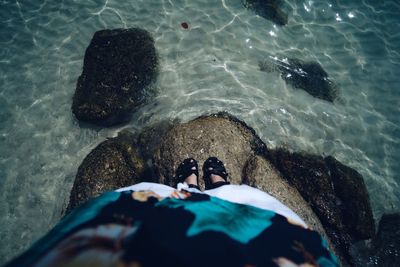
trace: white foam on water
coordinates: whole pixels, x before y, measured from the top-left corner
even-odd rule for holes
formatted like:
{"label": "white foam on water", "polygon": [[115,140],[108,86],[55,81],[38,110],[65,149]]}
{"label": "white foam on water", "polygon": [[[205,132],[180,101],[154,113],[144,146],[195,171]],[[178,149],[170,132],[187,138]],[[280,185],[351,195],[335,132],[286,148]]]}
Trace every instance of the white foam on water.
{"label": "white foam on water", "polygon": [[[22,251],[51,228],[60,218],[62,209],[68,198],[78,166],[90,151],[107,137],[114,136],[121,128],[97,129],[81,128],[73,116],[70,109],[77,78],[81,73],[84,53],[95,31],[102,29],[138,27],[146,29],[153,35],[160,60],[160,72],[156,82],[157,96],[135,113],[128,127],[137,130],[162,120],[178,118],[187,121],[205,113],[227,111],[243,120],[256,131],[269,147],[286,146],[294,150],[332,156],[361,172],[367,185],[376,219],[383,213],[400,211],[399,184],[399,94],[397,88],[400,65],[399,5],[392,0],[384,3],[347,1],[285,1],[282,8],[289,16],[288,26],[280,27],[244,8],[240,0],[202,1],[147,0],[127,1],[106,0],[102,1],[12,1],[2,0],[1,4],[0,53],[0,152],[0,241],[0,264]],[[318,61],[340,88],[340,98],[334,104],[314,98],[303,91],[294,89],[280,78],[278,73],[260,72],[258,61],[274,55]],[[181,27],[181,22],[188,22],[188,30]]]}

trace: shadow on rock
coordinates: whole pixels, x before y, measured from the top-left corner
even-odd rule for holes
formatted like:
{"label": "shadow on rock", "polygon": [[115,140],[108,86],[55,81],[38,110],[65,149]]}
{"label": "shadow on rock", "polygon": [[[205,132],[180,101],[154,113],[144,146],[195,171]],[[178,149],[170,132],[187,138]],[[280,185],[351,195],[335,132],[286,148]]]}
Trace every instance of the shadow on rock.
{"label": "shadow on rock", "polygon": [[296,59],[279,59],[276,57],[270,57],[269,59],[259,62],[260,71],[269,72],[276,71],[280,72],[283,80],[297,89],[301,89],[313,96],[327,101],[332,102],[337,98],[338,94],[337,86],[329,79],[328,75],[318,62],[307,62]]}
{"label": "shadow on rock", "polygon": [[372,237],[375,230],[375,225],[367,191],[362,176],[355,170],[342,164],[331,156],[324,158],[319,156],[301,153],[294,153],[281,149],[269,151],[268,157],[272,163],[282,174],[285,179],[296,188],[307,202],[309,202],[312,208],[322,222],[327,233],[336,247],[338,247],[347,259],[352,262],[349,252],[350,247],[354,242]]}
{"label": "shadow on rock", "polygon": [[244,0],[243,4],[247,8],[252,10],[258,15],[277,24],[282,26],[287,24],[288,20],[288,16],[281,10],[276,0]]}
{"label": "shadow on rock", "polygon": [[69,204],[67,208],[67,212],[82,204],[91,198],[95,197],[107,191],[115,190],[119,188],[128,186],[142,181],[142,175],[145,170],[145,163],[135,147],[134,140],[134,136],[128,132],[122,132],[115,138],[111,138],[103,142],[90,152],[83,161],[78,170],[71,192]]}
{"label": "shadow on rock", "polygon": [[101,30],[95,33],[86,51],[84,61],[83,71],[81,75],[78,79],[76,90],[73,98],[72,111],[78,120],[104,126],[109,126],[124,122],[129,119],[135,107],[142,103],[145,97],[145,87],[149,85],[156,76],[158,61],[153,39],[147,31],[140,29],[133,28],[129,29]]}
{"label": "shadow on rock", "polygon": [[377,266],[400,266],[400,212],[395,214],[387,214],[383,215],[380,221],[377,234],[372,241],[372,249],[371,253],[373,256],[373,263]]}
{"label": "shadow on rock", "polygon": [[385,267],[400,266],[400,213],[396,213],[392,214],[384,214],[379,223],[378,232],[371,241],[360,242],[354,246],[353,251],[352,251],[359,260],[357,261],[356,266],[367,266],[365,267],[380,266]]}

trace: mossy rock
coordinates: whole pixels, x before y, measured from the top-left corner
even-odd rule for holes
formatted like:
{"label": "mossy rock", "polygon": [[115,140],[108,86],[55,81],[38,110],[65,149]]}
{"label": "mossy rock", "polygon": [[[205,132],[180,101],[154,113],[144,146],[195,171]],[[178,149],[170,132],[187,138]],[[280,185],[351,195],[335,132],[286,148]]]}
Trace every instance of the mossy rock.
{"label": "mossy rock", "polygon": [[95,33],[86,51],[82,73],[78,79],[76,90],[73,98],[72,111],[78,120],[104,126],[111,126],[128,120],[135,108],[142,103],[145,99],[146,94],[145,89],[154,79],[156,75],[158,62],[154,41],[150,34],[144,30],[136,28],[126,29],[102,30]]}

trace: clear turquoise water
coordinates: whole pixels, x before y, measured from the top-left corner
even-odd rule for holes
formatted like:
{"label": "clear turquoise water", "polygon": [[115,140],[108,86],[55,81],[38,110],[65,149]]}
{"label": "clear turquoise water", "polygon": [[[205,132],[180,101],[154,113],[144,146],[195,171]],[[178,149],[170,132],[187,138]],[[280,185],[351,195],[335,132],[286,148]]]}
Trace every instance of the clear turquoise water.
{"label": "clear turquoise water", "polygon": [[[160,58],[160,72],[156,84],[157,96],[148,104],[137,111],[129,124],[123,127],[138,131],[145,126],[162,120],[178,118],[186,121],[205,113],[227,111],[247,122],[270,147],[283,145],[292,149],[333,156],[362,172],[370,194],[375,218],[379,218],[384,212],[400,211],[399,184],[400,165],[399,124],[400,93],[398,86],[400,79],[400,5],[395,1],[284,1],[282,8],[290,16],[287,27],[279,27],[243,8],[241,0],[201,1],[150,0],[134,1],[99,0],[79,1],[1,1],[0,11],[0,193],[0,264],[19,253],[53,226],[60,219],[62,207],[68,199],[76,171],[83,158],[99,143],[107,137],[114,136],[122,127],[99,130],[80,128],[70,111],[71,101],[77,78],[81,74],[84,52],[94,32],[106,28],[141,27],[152,33]],[[276,73],[259,72],[258,61],[276,55],[318,61],[340,87],[340,99],[333,104],[312,97],[306,93],[288,86]],[[181,28],[181,22],[189,23],[188,31]]]}

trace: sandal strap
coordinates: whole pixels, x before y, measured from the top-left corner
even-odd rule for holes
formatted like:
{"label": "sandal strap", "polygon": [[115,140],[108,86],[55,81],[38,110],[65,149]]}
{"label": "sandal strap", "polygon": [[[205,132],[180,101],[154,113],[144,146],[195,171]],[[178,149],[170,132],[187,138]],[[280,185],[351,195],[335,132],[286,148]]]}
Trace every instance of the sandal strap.
{"label": "sandal strap", "polygon": [[208,186],[206,190],[210,190],[213,189],[218,188],[224,185],[229,185],[230,183],[231,182],[222,181],[218,181],[220,182],[216,182],[212,184],[209,187]]}
{"label": "sandal strap", "polygon": [[206,187],[206,189],[210,189],[211,188],[213,184],[211,182],[211,174],[217,175],[222,177],[225,181],[226,184],[227,182],[228,174],[222,161],[215,157],[209,157],[205,162],[203,166],[204,179]]}
{"label": "sandal strap", "polygon": [[[187,177],[188,177],[193,174],[195,174],[198,181],[199,174],[198,169],[198,165],[196,160],[192,158],[188,158],[181,162],[176,171],[176,175],[175,179],[176,179],[178,183],[183,183]],[[194,171],[193,168],[193,167],[195,167]]]}

